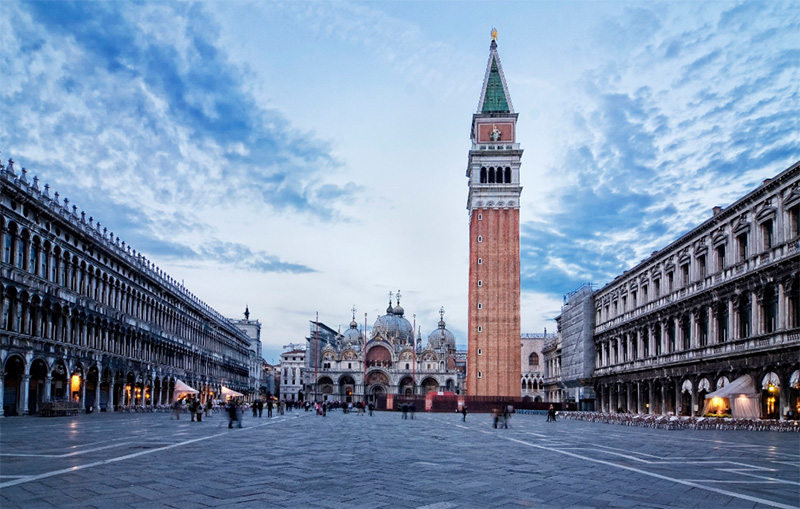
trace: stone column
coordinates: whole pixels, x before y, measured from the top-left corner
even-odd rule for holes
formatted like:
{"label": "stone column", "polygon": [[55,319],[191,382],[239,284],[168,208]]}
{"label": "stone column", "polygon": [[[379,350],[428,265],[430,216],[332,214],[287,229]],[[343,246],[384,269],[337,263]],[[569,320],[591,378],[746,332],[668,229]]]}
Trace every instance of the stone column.
{"label": "stone column", "polygon": [[779,420],[786,420],[786,410],[789,405],[789,395],[790,389],[789,385],[790,379],[790,372],[786,372],[785,376],[782,374],[778,374],[780,382],[779,403]]}
{"label": "stone column", "polygon": [[51,399],[52,381],[52,376],[48,374],[45,378],[45,391],[44,400],[46,401],[50,401]]}
{"label": "stone column", "polygon": [[693,382],[691,393],[691,403],[690,416],[696,416],[699,409],[695,410],[696,405],[698,404],[697,401],[698,392],[697,391],[697,385]]}
{"label": "stone column", "polygon": [[95,393],[94,408],[93,410],[98,413],[99,413],[100,409],[100,397],[101,391],[100,389],[101,385],[101,381],[99,373],[98,374],[98,380],[96,384]]}
{"label": "stone column", "polygon": [[21,411],[21,415],[29,415],[29,395],[30,375],[24,374],[21,379],[21,402],[22,406]]}
{"label": "stone column", "polygon": [[751,326],[750,335],[751,337],[760,334],[763,329],[761,325],[760,300],[757,294],[754,290],[753,292],[750,292],[751,306],[750,314],[751,316]]}
{"label": "stone column", "polygon": [[1,371],[0,374],[0,417],[4,417],[4,408],[3,404],[4,392],[4,375]]}
{"label": "stone column", "polygon": [[115,386],[113,378],[109,381],[109,392],[107,406],[107,412],[114,412],[115,400]]}
{"label": "stone column", "polygon": [[634,413],[632,411],[632,398],[631,393],[632,383],[627,381],[626,386],[626,412],[630,413]]}
{"label": "stone column", "polygon": [[787,328],[788,324],[789,300],[787,297],[787,291],[791,286],[793,279],[790,277],[786,277],[777,285],[778,293],[778,307],[777,330],[783,330]]}
{"label": "stone column", "polygon": [[661,403],[660,405],[661,415],[667,415],[667,383],[664,381],[662,381],[661,388]]}
{"label": "stone column", "polygon": [[707,331],[706,344],[708,345],[716,343],[717,333],[716,321],[715,306],[712,304],[707,307]]}
{"label": "stone column", "polygon": [[80,403],[82,407],[85,406],[86,401],[85,398],[86,381],[85,374],[84,375],[81,379],[80,388]]}
{"label": "stone column", "polygon": [[697,317],[696,310],[691,311],[689,314],[690,325],[689,330],[690,331],[689,346],[691,348],[695,348],[699,346],[699,338],[698,329],[699,327]]}
{"label": "stone column", "polygon": [[737,319],[734,307],[733,299],[728,299],[726,304],[728,309],[728,341],[738,338],[738,326]]}
{"label": "stone column", "polygon": [[675,387],[675,407],[673,410],[676,416],[677,414],[678,416],[678,408],[681,403],[682,397],[681,388],[676,382]]}

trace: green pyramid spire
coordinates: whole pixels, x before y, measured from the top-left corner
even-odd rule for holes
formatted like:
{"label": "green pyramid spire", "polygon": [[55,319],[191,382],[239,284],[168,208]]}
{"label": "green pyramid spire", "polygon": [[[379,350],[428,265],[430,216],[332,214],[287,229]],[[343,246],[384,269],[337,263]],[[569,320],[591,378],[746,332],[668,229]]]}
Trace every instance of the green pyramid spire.
{"label": "green pyramid spire", "polygon": [[510,110],[506,97],[496,59],[493,56],[492,60],[482,108],[482,113],[497,112],[509,112]]}

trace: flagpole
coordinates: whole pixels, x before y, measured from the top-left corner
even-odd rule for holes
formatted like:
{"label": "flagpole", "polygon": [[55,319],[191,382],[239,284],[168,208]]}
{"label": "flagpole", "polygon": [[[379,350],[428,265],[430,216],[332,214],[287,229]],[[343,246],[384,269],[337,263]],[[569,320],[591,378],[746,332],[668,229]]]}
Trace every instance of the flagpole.
{"label": "flagpole", "polygon": [[317,394],[318,384],[318,367],[319,361],[318,357],[319,339],[319,331],[318,312],[316,312],[315,329],[315,343],[314,356],[315,368],[314,391],[314,402],[317,403],[318,398]]}
{"label": "flagpole", "polygon": [[363,397],[363,401],[367,401],[367,391],[366,378],[367,362],[366,355],[367,333],[367,314],[365,311],[365,318],[364,341],[364,345],[362,357],[363,361],[363,376],[362,385]]}
{"label": "flagpole", "polygon": [[414,313],[413,317],[414,319],[414,323],[412,331],[412,391],[412,395],[415,396],[416,394],[415,368],[416,366],[416,316]]}

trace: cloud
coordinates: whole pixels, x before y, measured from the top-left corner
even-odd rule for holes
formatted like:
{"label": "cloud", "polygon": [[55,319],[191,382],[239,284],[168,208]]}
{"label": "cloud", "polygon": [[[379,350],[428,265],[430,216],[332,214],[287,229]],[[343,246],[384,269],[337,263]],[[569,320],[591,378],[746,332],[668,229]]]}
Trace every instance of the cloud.
{"label": "cloud", "polygon": [[290,213],[321,222],[348,220],[342,208],[360,188],[352,183],[341,184],[332,178],[341,164],[332,156],[327,142],[295,128],[280,112],[260,106],[245,89],[243,71],[227,62],[225,54],[216,46],[217,29],[200,4],[48,2],[5,3],[6,21],[0,21],[4,35],[4,65],[16,78],[0,91],[0,101],[6,114],[0,132],[4,152],[21,161],[66,196],[79,198],[81,208],[129,236],[128,243],[156,255],[218,262],[263,271],[310,272],[308,265],[283,260],[246,244],[217,244],[216,249],[198,249],[196,237],[223,226],[202,211],[211,207],[233,207],[250,201],[277,214]]}
{"label": "cloud", "polygon": [[[673,23],[671,9],[657,23],[648,8],[632,10],[612,23],[618,30],[643,20],[649,29],[605,35],[599,43],[637,49],[633,58],[617,58],[585,72],[582,80],[574,85],[582,98],[572,113],[573,137],[563,145],[558,162],[546,170],[547,178],[561,183],[548,197],[552,206],[521,226],[522,284],[525,291],[559,296],[587,281],[604,284],[709,217],[711,205],[726,205],[767,176],[777,174],[799,158],[800,142],[796,36],[787,27],[796,24],[779,9],[768,11],[769,18],[752,24],[747,20],[758,10],[755,4],[744,4],[723,12],[701,12],[692,22]],[[742,39],[751,41],[752,47],[741,48]],[[658,80],[662,76],[678,76],[673,80]],[[720,31],[707,30],[718,24]]]}

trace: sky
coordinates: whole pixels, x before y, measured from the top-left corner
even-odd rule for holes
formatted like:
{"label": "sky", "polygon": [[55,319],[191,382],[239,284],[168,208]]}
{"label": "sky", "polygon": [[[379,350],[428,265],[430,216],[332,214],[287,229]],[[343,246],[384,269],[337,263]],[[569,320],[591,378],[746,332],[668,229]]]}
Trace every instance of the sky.
{"label": "sky", "polygon": [[426,336],[437,327],[440,307],[460,347],[466,347],[468,258],[467,161],[472,114],[476,112],[494,26],[498,31],[498,50],[518,120],[516,137],[524,150],[521,169],[521,312],[523,332],[553,331],[565,294],[588,282],[600,287],[711,216],[712,207],[729,204],[800,159],[800,2],[715,1],[347,2],[18,2],[0,2],[0,112],[0,156],[36,175],[226,317],[241,318],[246,305],[261,323],[264,358],[276,363],[285,345],[304,343],[314,317],[334,328],[347,328],[355,306],[357,322],[370,326],[388,305],[389,293],[400,290],[406,315]]}

